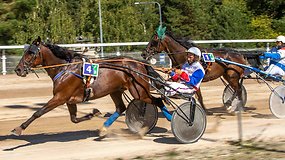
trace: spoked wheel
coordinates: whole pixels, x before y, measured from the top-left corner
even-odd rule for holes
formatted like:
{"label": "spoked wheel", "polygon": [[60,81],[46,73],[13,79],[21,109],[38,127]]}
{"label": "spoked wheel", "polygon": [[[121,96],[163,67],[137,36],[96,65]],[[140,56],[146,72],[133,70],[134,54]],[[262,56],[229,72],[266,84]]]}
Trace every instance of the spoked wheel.
{"label": "spoked wheel", "polygon": [[281,86],[276,87],[272,93],[271,93],[269,102],[269,106],[272,113],[272,114],[278,118],[283,119],[285,119],[285,99],[284,101],[285,95],[285,86],[281,85]]}
{"label": "spoked wheel", "polygon": [[[172,132],[177,140],[182,143],[192,143],[198,141],[201,137],[205,131],[206,127],[206,116],[205,112],[202,108],[198,103],[196,103],[196,107],[191,107],[191,102],[185,102],[176,109],[173,113],[171,123]],[[192,122],[191,119],[191,115],[192,115]],[[195,108],[194,110],[192,109]]]}
{"label": "spoked wheel", "polygon": [[143,101],[134,99],[134,100],[131,101],[127,107],[125,121],[127,125],[130,130],[131,131],[135,133],[139,132],[142,128],[147,128],[146,133],[152,130],[155,126],[157,122],[158,118],[158,111],[157,107],[151,104],[146,103]]}
{"label": "spoked wheel", "polygon": [[[226,103],[231,99],[234,94],[234,91],[229,84],[225,87],[225,88],[223,92],[223,98],[222,96],[223,103],[227,110],[231,112],[236,110],[237,108],[238,98],[236,97],[232,100],[231,105],[227,105]],[[247,101],[247,92],[244,86],[242,85],[241,84],[242,92],[242,106],[246,106],[245,105]]]}

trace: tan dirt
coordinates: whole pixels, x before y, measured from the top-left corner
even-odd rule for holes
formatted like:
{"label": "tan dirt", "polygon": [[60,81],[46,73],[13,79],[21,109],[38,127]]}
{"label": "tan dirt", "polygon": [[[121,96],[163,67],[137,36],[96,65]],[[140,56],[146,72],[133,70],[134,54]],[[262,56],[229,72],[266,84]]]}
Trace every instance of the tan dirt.
{"label": "tan dirt", "polygon": [[[100,141],[98,138],[98,130],[106,119],[105,114],[114,112],[115,108],[109,96],[97,100],[84,103],[78,105],[79,116],[91,112],[93,108],[97,108],[104,114],[100,117],[96,117],[91,120],[77,124],[73,124],[70,120],[68,111],[66,105],[60,106],[33,122],[23,133],[23,135],[18,137],[10,135],[10,131],[14,128],[18,126],[33,114],[36,110],[44,105],[52,96],[52,83],[49,77],[45,74],[41,74],[39,79],[32,74],[24,78],[19,77],[12,75],[0,76],[0,160],[29,160],[33,159],[50,160],[61,160],[78,159],[82,160],[95,159],[131,159],[141,157],[157,156],[158,153],[171,152],[174,150],[179,153],[206,150],[214,151],[219,148],[226,150],[230,146],[227,141],[237,141],[240,137],[238,130],[237,116],[228,114],[222,106],[222,93],[225,86],[218,80],[202,84],[202,91],[205,104],[210,110],[214,112],[214,116],[207,116],[208,123],[206,132],[198,142],[191,144],[181,144],[176,141],[171,131],[171,125],[167,120],[160,115],[157,125],[151,133],[141,138],[128,132],[123,115],[115,122],[109,130],[110,136]],[[270,91],[264,83],[260,84],[252,80],[246,80],[244,85],[247,90],[248,96],[248,101],[246,105],[246,111],[242,113],[242,139],[245,141],[249,140],[254,141],[266,141],[272,144],[276,142],[284,142],[285,138],[285,120],[275,118],[271,113],[269,109],[268,102]],[[201,155],[207,158],[207,152],[202,152],[199,159],[201,159]],[[275,87],[279,85],[278,83],[270,84]],[[280,151],[280,154],[284,154],[284,148]],[[214,156],[219,156],[219,154],[211,154]],[[181,99],[176,101],[181,104]]]}

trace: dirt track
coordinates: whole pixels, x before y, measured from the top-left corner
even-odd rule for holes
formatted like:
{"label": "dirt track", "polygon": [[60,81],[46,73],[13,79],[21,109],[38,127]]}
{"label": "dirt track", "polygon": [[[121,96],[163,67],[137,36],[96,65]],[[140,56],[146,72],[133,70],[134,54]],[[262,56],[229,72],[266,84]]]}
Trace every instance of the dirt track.
{"label": "dirt track", "polygon": [[[103,117],[96,117],[89,121],[77,124],[73,124],[69,119],[69,114],[66,106],[61,106],[43,116],[30,125],[20,137],[11,136],[10,131],[21,124],[39,108],[51,98],[52,92],[52,86],[51,81],[45,74],[41,74],[38,80],[35,75],[30,75],[26,78],[22,78],[12,75],[0,76],[0,159],[19,160],[17,159],[26,160],[34,159],[49,160],[57,159],[61,160],[68,159],[111,159],[120,158],[127,159],[145,155],[152,155],[170,150],[190,150],[221,147],[228,145],[224,142],[231,140],[238,140],[238,130],[236,116],[227,114],[223,108],[221,98],[224,87],[220,80],[202,84],[202,92],[204,96],[205,105],[216,114],[207,117],[208,121],[207,129],[201,140],[193,144],[178,144],[170,130],[170,124],[160,115],[157,126],[152,132],[141,139],[137,136],[129,133],[124,122],[124,115],[119,118],[110,129],[110,136],[102,141],[98,141],[98,133],[96,129],[100,128],[106,118],[104,114],[115,112],[112,101],[107,97],[79,105],[79,115],[91,112],[93,108],[97,108],[103,113]],[[268,99],[270,92],[265,84],[261,84],[251,81],[245,81],[245,85],[248,95],[248,101],[246,107],[247,111],[243,113],[243,140],[253,139],[257,140],[284,141],[285,129],[284,131],[285,120],[276,119],[270,112],[268,106]]]}

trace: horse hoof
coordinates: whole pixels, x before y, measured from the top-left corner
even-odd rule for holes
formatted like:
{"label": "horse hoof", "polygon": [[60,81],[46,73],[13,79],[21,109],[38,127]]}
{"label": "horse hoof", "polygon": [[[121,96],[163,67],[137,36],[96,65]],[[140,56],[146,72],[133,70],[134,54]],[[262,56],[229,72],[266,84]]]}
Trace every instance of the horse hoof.
{"label": "horse hoof", "polygon": [[149,130],[149,128],[148,127],[145,127],[141,128],[139,132],[138,131],[138,135],[141,137],[139,138],[142,138],[146,135]]}
{"label": "horse hoof", "polygon": [[99,131],[99,137],[106,137],[107,133],[107,128],[103,126]]}
{"label": "horse hoof", "polygon": [[93,114],[94,116],[98,116],[102,114],[98,109],[93,109]]}
{"label": "horse hoof", "polygon": [[16,136],[20,136],[22,132],[23,129],[21,127],[17,127],[11,131],[11,134]]}

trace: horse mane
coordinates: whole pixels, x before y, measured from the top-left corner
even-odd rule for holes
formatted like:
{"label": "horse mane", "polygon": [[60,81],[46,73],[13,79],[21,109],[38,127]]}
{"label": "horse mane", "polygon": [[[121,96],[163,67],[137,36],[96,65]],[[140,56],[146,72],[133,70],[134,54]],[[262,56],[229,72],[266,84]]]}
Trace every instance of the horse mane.
{"label": "horse mane", "polygon": [[149,64],[149,62],[148,61],[143,59],[144,60],[133,58],[135,57],[125,56],[106,56],[99,59],[107,60],[114,59],[119,59],[126,58],[140,62],[147,64]]}
{"label": "horse mane", "polygon": [[262,62],[261,62],[259,57],[260,55],[260,51],[241,51],[240,53],[244,56],[247,61],[249,65],[255,68],[262,68]]}
{"label": "horse mane", "polygon": [[78,54],[71,50],[69,50],[65,48],[61,47],[57,45],[51,44],[44,44],[44,46],[50,49],[55,56],[61,59],[63,59],[69,61],[72,59],[76,58],[77,57],[81,58],[83,56],[80,54]]}
{"label": "horse mane", "polygon": [[196,45],[191,39],[184,37],[180,37],[176,36],[171,32],[170,31],[166,31],[166,35],[167,35],[177,42],[178,43],[187,49],[191,48],[192,47],[196,47]]}
{"label": "horse mane", "polygon": [[[184,47],[188,49],[192,47],[197,47],[197,45],[190,39],[186,37],[179,37],[175,36],[172,32],[168,31],[166,31],[166,35],[167,35],[177,42],[178,43]],[[212,52],[216,51],[224,53],[229,53],[240,54],[239,51],[235,50],[231,48],[220,48],[202,49],[200,47],[201,51]]]}
{"label": "horse mane", "polygon": [[240,51],[236,50],[232,48],[210,48],[208,49],[209,48],[204,49],[202,49],[210,53],[213,52],[217,51],[223,54],[230,53],[237,54],[241,54]]}

